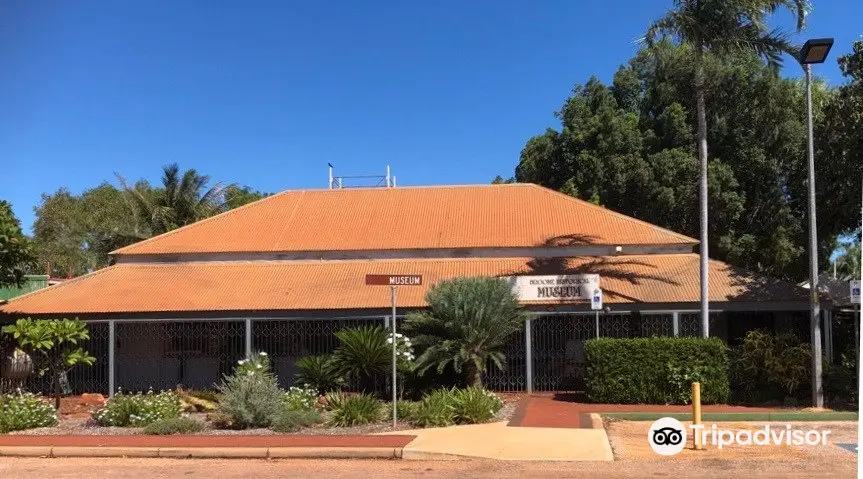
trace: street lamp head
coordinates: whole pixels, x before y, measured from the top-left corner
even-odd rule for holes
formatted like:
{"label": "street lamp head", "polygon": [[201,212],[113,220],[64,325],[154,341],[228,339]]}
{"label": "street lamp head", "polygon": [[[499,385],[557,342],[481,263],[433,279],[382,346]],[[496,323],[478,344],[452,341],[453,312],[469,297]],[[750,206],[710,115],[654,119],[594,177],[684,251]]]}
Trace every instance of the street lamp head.
{"label": "street lamp head", "polygon": [[807,40],[800,51],[798,59],[801,64],[805,65],[809,64],[822,63],[825,61],[834,42],[834,38],[820,38]]}

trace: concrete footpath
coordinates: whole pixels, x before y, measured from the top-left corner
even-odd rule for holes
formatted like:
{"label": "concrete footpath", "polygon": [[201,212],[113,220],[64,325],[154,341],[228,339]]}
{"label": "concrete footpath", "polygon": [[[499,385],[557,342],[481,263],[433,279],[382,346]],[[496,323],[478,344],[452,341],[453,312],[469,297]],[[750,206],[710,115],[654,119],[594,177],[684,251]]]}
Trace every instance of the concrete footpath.
{"label": "concrete footpath", "polygon": [[411,435],[395,434],[386,436],[361,435],[234,436],[179,435],[167,436],[121,435],[113,436],[48,436],[12,435],[0,436],[0,456],[39,457],[114,457],[229,458],[372,458],[393,459],[402,457],[402,449],[415,437]]}
{"label": "concrete footpath", "polygon": [[[502,460],[533,461],[613,461],[614,457],[605,431],[602,427],[589,429],[577,428],[509,427],[505,421],[495,423],[410,430],[400,432],[417,437],[402,448],[402,458],[419,460],[480,458]],[[594,420],[599,421],[598,415]]]}

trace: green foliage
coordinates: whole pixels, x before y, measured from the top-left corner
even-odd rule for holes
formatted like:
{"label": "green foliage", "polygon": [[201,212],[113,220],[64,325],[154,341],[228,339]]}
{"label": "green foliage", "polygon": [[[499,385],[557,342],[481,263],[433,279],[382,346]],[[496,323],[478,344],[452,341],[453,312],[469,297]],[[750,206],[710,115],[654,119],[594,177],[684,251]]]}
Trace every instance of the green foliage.
{"label": "green foliage", "polygon": [[235,185],[227,185],[224,190],[224,195],[227,208],[232,209],[257,201],[271,195],[270,193],[264,193],[253,189],[247,186],[242,187]]}
{"label": "green foliage", "polygon": [[858,384],[856,374],[856,364],[854,355],[842,354],[839,364],[830,364],[825,361],[824,382],[824,393],[827,400],[835,403],[851,405],[857,405]]}
{"label": "green foliage", "polygon": [[20,392],[16,394],[10,394],[0,395],[0,433],[43,427],[55,426],[58,422],[57,411],[51,405],[46,403],[33,394]]}
{"label": "green foliage", "polygon": [[[418,402],[403,400],[398,400],[396,403],[396,407],[397,417],[399,421],[404,421],[411,422],[414,416],[419,403]],[[392,404],[390,401],[387,405],[387,417],[392,417]]]}
{"label": "green foliage", "polygon": [[38,256],[38,265],[40,269],[48,267],[52,275],[63,277],[68,275],[77,276],[108,265],[110,261],[109,252],[147,237],[137,229],[134,218],[121,191],[106,182],[96,187],[86,190],[79,195],[73,195],[67,188],[62,188],[51,194],[43,194],[35,212],[36,216],[33,227],[35,248]]}
{"label": "green foliage", "polygon": [[640,338],[626,339],[601,338],[585,341],[586,393],[590,401],[606,403],[686,403],[690,398],[684,392],[689,379],[700,379],[703,403],[723,403],[729,400],[728,360],[725,343],[717,338]]}
{"label": "green foliage", "polygon": [[175,163],[163,167],[162,187],[154,190],[143,188],[141,183],[131,187],[123,177],[117,176],[120,182],[137,220],[151,235],[157,235],[192,223],[227,210],[225,191],[226,186],[219,182],[208,188],[210,177],[206,175],[201,175],[194,169],[187,170],[181,174],[179,166]]}
{"label": "green foliage", "polygon": [[333,355],[332,363],[335,369],[350,380],[355,380],[361,390],[367,392],[373,391],[376,377],[386,373],[392,365],[392,349],[387,340],[390,335],[382,326],[362,326],[360,327],[343,329],[335,333],[340,343]]}
{"label": "green foliage", "polygon": [[299,359],[296,363],[297,370],[296,377],[296,384],[303,385],[316,389],[320,394],[339,389],[345,385],[345,381],[342,374],[336,366],[332,355],[316,355],[314,356],[307,356]]}
{"label": "green foliage", "polygon": [[54,385],[55,399],[55,408],[59,409],[60,402],[62,378],[71,368],[79,364],[91,365],[95,362],[95,358],[77,344],[90,338],[86,324],[79,320],[34,320],[30,318],[21,318],[16,323],[2,327],[3,332],[11,335],[21,349],[33,358],[40,376],[48,373]]}
{"label": "green foliage", "polygon": [[341,408],[349,396],[343,392],[339,391],[332,391],[327,393],[326,393],[324,397],[325,401],[325,409],[329,411],[335,410]]}
{"label": "green foliage", "polygon": [[380,420],[383,407],[383,403],[375,397],[364,394],[350,396],[346,399],[341,406],[333,410],[333,414],[331,420],[331,424],[335,426],[348,427],[368,424]]}
{"label": "green foliage", "polygon": [[92,417],[100,426],[131,427],[143,427],[160,420],[179,418],[181,414],[181,404],[179,396],[175,392],[165,391],[156,394],[151,390],[144,394],[124,394],[120,392],[111,397],[103,407],[93,413]]}
{"label": "green foliage", "polygon": [[470,387],[463,389],[456,389],[452,390],[450,396],[455,414],[455,422],[461,424],[475,424],[484,423],[490,421],[494,416],[503,406],[503,402],[497,395],[490,391],[477,387]]}
{"label": "green foliage", "polygon": [[[611,86],[592,78],[576,86],[556,114],[561,126],[540,133],[525,143],[516,172],[516,180],[540,184],[695,238],[699,235],[698,183],[699,165],[696,150],[697,112],[693,82],[697,62],[692,48],[662,41],[642,50],[618,71]],[[709,248],[711,256],[746,269],[798,281],[806,276],[807,215],[805,98],[800,80],[779,77],[752,52],[723,57],[707,53],[703,59],[706,104],[709,110],[707,131],[710,159],[708,168],[709,202]],[[832,90],[817,81],[813,90],[816,128],[818,228],[820,255],[825,266],[835,238],[857,229],[861,204],[860,171],[863,165],[863,80],[849,75],[850,83]],[[852,56],[863,59],[863,41]]]}
{"label": "green foliage", "polygon": [[481,386],[483,374],[489,361],[502,369],[506,360],[503,349],[509,337],[523,327],[524,317],[518,301],[511,288],[504,280],[487,277],[469,277],[443,281],[433,286],[427,294],[428,310],[408,314],[404,328],[422,353],[417,360],[417,370],[421,375],[433,368],[441,374],[450,366],[463,375],[468,385]]}
{"label": "green foliage", "polygon": [[411,419],[413,426],[424,428],[429,427],[443,427],[455,424],[456,418],[456,412],[451,390],[441,388],[425,395],[417,406]]}
{"label": "green foliage", "polygon": [[320,413],[314,410],[304,409],[285,409],[276,414],[272,420],[271,429],[275,431],[284,433],[297,431],[303,428],[311,426],[322,421]]}
{"label": "green foliage", "polygon": [[268,427],[275,414],[285,407],[285,392],[278,387],[277,377],[269,370],[269,362],[264,355],[258,354],[253,358],[241,360],[232,375],[225,376],[217,388],[221,396],[219,404],[219,412],[231,420],[222,422],[228,423],[232,427],[243,429]]}
{"label": "green foliage", "polygon": [[30,240],[22,233],[20,222],[14,215],[8,202],[0,200],[0,287],[11,285],[19,286],[27,268],[35,261]]}
{"label": "green foliage", "polygon": [[187,434],[201,432],[204,428],[204,424],[194,419],[183,417],[176,417],[157,420],[144,427],[144,434],[153,435]]}
{"label": "green foliage", "polygon": [[301,388],[291,386],[284,396],[283,401],[286,409],[291,410],[313,410],[319,407],[318,398],[317,390],[305,387]]}
{"label": "green foliage", "polygon": [[781,401],[787,396],[798,398],[808,389],[810,374],[811,355],[809,344],[801,341],[795,335],[788,333],[773,334],[764,330],[754,330],[747,333],[741,345],[734,349],[732,356],[732,381],[735,393],[739,394],[741,400],[752,402],[771,401]]}
{"label": "green foliage", "polygon": [[257,353],[252,353],[250,357],[238,361],[234,373],[236,375],[245,375],[250,376],[261,373],[272,374],[271,362],[266,352],[255,352]]}

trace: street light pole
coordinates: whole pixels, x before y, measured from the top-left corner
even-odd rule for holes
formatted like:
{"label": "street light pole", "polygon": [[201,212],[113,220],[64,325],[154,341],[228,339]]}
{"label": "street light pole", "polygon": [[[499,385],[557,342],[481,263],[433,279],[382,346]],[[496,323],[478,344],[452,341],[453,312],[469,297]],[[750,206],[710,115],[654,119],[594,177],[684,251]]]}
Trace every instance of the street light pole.
{"label": "street light pole", "polygon": [[834,42],[832,38],[808,39],[800,50],[798,60],[805,72],[807,115],[808,194],[809,228],[809,286],[811,361],[811,376],[812,406],[819,408],[823,407],[821,335],[819,294],[818,285],[818,273],[815,186],[814,139],[813,128],[811,63],[824,63]]}
{"label": "street light pole", "polygon": [[805,72],[807,115],[808,172],[809,243],[809,253],[810,295],[809,301],[810,309],[810,316],[812,375],[811,381],[812,397],[812,403],[814,407],[823,407],[822,373],[820,310],[818,283],[818,278],[816,216],[815,186],[814,150],[811,79],[811,64],[803,64]]}

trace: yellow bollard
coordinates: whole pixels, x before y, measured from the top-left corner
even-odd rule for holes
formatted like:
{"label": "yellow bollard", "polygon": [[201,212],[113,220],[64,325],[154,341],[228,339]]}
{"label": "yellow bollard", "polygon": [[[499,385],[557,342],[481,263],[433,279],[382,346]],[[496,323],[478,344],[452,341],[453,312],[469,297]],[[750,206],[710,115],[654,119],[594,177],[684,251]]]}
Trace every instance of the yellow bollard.
{"label": "yellow bollard", "polygon": [[[700,386],[700,382],[695,382],[691,385],[692,389],[693,425],[701,425],[701,409]],[[700,429],[693,429],[694,433],[694,450],[700,450],[704,449],[703,445],[701,444]]]}

